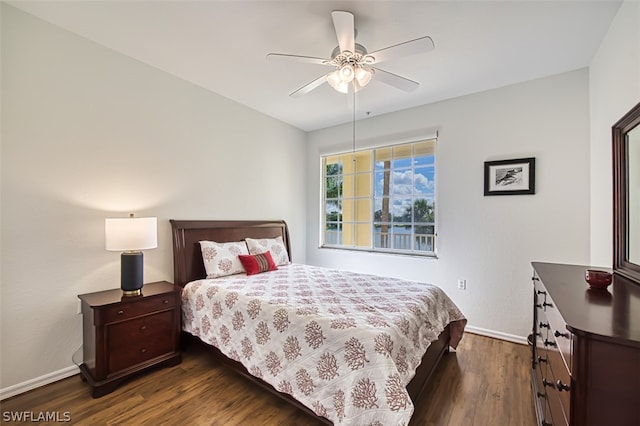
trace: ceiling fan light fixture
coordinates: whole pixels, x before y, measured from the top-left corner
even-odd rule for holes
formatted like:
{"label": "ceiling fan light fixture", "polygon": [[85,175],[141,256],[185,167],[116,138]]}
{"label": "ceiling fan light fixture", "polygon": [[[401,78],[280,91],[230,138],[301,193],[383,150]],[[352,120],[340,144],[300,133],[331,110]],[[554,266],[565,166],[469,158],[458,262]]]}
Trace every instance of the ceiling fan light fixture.
{"label": "ceiling fan light fixture", "polygon": [[337,70],[332,72],[327,75],[327,81],[331,87],[341,93],[348,93],[349,83],[343,81],[340,77],[339,70]]}
{"label": "ceiling fan light fixture", "polygon": [[366,69],[362,67],[358,67],[355,71],[355,78],[358,83],[359,86],[363,87],[367,85],[371,80],[374,72],[372,69]]}
{"label": "ceiling fan light fixture", "polygon": [[350,64],[344,64],[339,70],[339,77],[342,82],[349,83],[353,80],[355,72],[354,71],[354,67]]}

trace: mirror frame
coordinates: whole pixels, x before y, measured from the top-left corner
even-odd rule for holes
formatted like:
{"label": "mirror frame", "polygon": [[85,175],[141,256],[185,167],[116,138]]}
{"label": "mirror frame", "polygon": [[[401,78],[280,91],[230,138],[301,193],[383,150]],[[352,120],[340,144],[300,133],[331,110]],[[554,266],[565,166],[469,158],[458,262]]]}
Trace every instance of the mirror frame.
{"label": "mirror frame", "polygon": [[628,197],[628,168],[627,133],[636,127],[640,125],[640,102],[612,126],[613,181],[613,267],[614,273],[625,277],[640,285],[640,265],[628,261]]}

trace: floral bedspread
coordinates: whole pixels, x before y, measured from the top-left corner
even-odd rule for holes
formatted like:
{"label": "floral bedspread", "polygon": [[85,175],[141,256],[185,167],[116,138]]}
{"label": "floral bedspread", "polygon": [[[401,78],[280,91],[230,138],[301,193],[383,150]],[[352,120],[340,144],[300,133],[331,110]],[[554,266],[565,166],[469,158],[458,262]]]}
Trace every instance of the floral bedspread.
{"label": "floral bedspread", "polygon": [[218,348],[227,356],[243,364],[251,374],[264,380],[281,392],[289,394],[321,416],[328,418],[335,424],[368,425],[407,425],[413,413],[413,405],[405,388],[428,347],[448,324],[452,324],[450,346],[455,347],[462,336],[466,320],[457,307],[440,288],[427,284],[297,264],[291,264],[274,271],[249,276],[242,274],[219,278],[194,281],[185,286],[182,294],[183,330]]}

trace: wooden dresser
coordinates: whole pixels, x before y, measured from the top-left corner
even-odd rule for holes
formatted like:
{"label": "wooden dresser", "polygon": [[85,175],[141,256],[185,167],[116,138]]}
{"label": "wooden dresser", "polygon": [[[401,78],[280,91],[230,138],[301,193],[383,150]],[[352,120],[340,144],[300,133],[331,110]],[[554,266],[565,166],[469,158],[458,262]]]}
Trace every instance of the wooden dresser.
{"label": "wooden dresser", "polygon": [[532,350],[532,384],[537,417],[539,425],[610,426],[640,426],[640,286],[617,276],[606,291],[589,289],[584,277],[587,266],[566,265],[534,262],[533,332],[529,339]]}
{"label": "wooden dresser", "polygon": [[92,386],[92,397],[99,397],[111,392],[123,381],[133,374],[153,366],[177,364],[181,362],[180,340],[180,289],[171,283],[163,281],[144,285],[141,296],[123,296],[120,289],[97,292],[78,296],[82,303],[83,325],[83,362],[80,366],[81,376]]}

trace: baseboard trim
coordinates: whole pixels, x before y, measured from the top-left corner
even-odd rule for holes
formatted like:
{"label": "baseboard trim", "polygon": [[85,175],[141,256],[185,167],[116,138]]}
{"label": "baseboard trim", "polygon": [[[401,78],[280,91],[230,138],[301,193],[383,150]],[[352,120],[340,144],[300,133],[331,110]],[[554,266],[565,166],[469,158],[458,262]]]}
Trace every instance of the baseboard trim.
{"label": "baseboard trim", "polygon": [[527,345],[527,339],[526,337],[514,335],[493,330],[486,329],[478,327],[467,325],[465,328],[465,332],[475,334],[507,341],[523,345]]}
{"label": "baseboard trim", "polygon": [[60,380],[70,377],[79,373],[79,368],[75,365],[73,365],[54,372],[43,375],[9,387],[0,389],[0,401],[11,397],[34,389]]}

